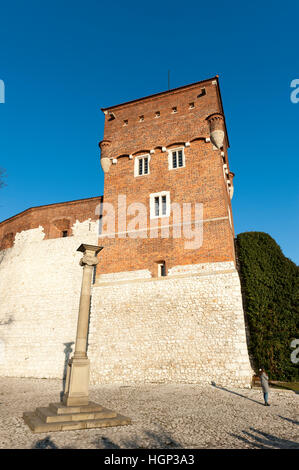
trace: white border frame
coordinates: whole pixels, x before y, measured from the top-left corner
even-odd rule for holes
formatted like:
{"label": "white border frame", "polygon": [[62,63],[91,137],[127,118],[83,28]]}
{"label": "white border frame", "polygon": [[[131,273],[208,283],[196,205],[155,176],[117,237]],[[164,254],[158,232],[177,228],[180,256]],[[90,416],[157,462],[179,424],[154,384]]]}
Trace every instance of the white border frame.
{"label": "white border frame", "polygon": [[[185,167],[185,150],[184,146],[180,146],[182,147],[179,147],[168,149],[168,169],[171,170],[177,170]],[[173,165],[172,152],[175,151],[180,151],[178,150],[182,150],[183,154],[183,166],[177,166],[177,168],[174,168]]]}
{"label": "white border frame", "polygon": [[[161,218],[170,217],[170,192],[168,191],[160,191],[162,192],[154,193],[150,194],[150,219],[156,219]],[[163,197],[161,196],[166,196],[166,214],[157,216],[155,214],[155,197]],[[162,208],[162,203],[161,206]]]}
{"label": "white border frame", "polygon": [[[146,176],[150,174],[150,162],[151,156],[148,152],[148,154],[139,155],[135,156],[134,161],[134,177],[141,177]],[[148,158],[148,173],[145,174],[139,175],[139,160],[144,158]]]}

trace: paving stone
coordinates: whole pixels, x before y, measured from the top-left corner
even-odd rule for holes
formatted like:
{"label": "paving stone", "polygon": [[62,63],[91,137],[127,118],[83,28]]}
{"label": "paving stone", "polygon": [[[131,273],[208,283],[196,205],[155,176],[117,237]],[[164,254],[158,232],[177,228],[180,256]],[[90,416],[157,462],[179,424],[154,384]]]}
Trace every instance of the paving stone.
{"label": "paving stone", "polygon": [[[299,448],[298,424],[299,420],[298,411],[299,395],[293,392],[286,393],[276,390],[270,390],[269,398],[271,406],[266,408],[263,404],[263,395],[261,389],[249,389],[193,384],[151,384],[134,386],[94,385],[90,386],[90,397],[92,401],[118,413],[132,418],[132,424],[124,426],[93,428],[80,429],[81,423],[72,423],[77,429],[70,428],[67,423],[61,432],[48,429],[44,435],[33,434],[22,418],[24,412],[56,402],[61,390],[61,381],[54,379],[6,378],[0,377],[1,402],[0,407],[0,448],[16,449],[21,448],[121,449],[144,448],[158,449],[177,448],[231,448]],[[58,423],[51,423],[54,427]]]}

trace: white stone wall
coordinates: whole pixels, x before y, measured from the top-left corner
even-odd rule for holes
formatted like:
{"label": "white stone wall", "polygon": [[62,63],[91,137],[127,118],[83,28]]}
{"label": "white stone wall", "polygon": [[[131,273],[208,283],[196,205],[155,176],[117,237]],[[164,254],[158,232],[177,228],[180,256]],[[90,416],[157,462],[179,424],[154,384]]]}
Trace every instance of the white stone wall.
{"label": "white stone wall", "polygon": [[[88,354],[91,361],[91,383],[110,383],[133,384],[151,382],[161,383],[178,382],[189,383],[214,382],[224,385],[249,386],[253,372],[250,367],[247,350],[239,277],[233,263],[206,263],[198,265],[172,267],[166,278],[152,279],[148,270],[100,276],[92,290],[92,302]],[[76,251],[81,243],[98,244],[97,224],[89,220],[82,223],[76,222],[73,227],[73,237],[44,240],[43,227],[18,233],[13,247],[0,252],[0,376],[62,378],[66,359],[66,344],[75,341],[82,272],[79,261],[83,254]]]}
{"label": "white stone wall", "polygon": [[73,227],[73,236],[48,240],[44,240],[43,227],[17,233],[13,247],[0,252],[0,375],[6,376],[41,377],[62,377],[65,359],[65,343],[75,342],[77,320],[82,274],[82,268],[78,263],[83,254],[76,251],[81,243],[97,244],[98,238],[97,224],[88,220],[82,223],[76,222]]}
{"label": "white stone wall", "polygon": [[151,382],[161,383],[166,382],[188,383],[215,382],[223,385],[250,386],[253,372],[250,366],[247,349],[239,276],[232,263],[213,263],[213,264],[198,266],[197,273],[194,267],[178,267],[172,269],[173,276],[157,279],[99,283],[93,288],[91,317],[89,335],[89,357],[91,361],[91,383],[118,383],[125,384]]}

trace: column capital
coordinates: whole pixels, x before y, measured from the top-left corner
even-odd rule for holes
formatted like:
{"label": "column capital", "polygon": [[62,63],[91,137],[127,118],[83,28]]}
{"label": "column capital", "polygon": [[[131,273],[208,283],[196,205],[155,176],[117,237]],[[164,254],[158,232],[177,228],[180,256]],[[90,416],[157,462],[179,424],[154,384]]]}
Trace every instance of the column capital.
{"label": "column capital", "polygon": [[81,244],[77,250],[77,251],[82,252],[84,256],[81,258],[80,263],[81,266],[86,266],[84,265],[90,266],[94,266],[98,264],[99,260],[97,259],[97,255],[103,248],[103,247],[92,245],[85,244]]}

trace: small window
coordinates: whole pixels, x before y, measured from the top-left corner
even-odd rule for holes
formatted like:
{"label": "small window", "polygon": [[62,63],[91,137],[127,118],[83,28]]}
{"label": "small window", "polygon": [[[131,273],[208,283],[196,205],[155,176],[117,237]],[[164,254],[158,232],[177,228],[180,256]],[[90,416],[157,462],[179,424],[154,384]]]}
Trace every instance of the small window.
{"label": "small window", "polygon": [[68,231],[66,230],[64,231],[62,231],[62,237],[67,237],[68,235]]}
{"label": "small window", "polygon": [[175,169],[180,168],[185,166],[185,162],[184,149],[182,148],[180,149],[176,149],[170,150],[169,155],[169,169]]}
{"label": "small window", "polygon": [[172,107],[172,113],[177,113],[177,107]]}
{"label": "small window", "polygon": [[150,196],[150,218],[169,217],[170,215],[170,196],[168,191],[164,191],[164,192],[152,194]]}
{"label": "small window", "polygon": [[142,116],[139,116],[139,122],[143,122],[144,120],[144,115],[140,115]]}
{"label": "small window", "polygon": [[148,155],[144,155],[146,156],[135,157],[135,161],[134,174],[135,177],[138,176],[148,175],[149,173],[149,164],[150,156]]}
{"label": "small window", "polygon": [[192,103],[189,103],[189,109],[193,109],[195,107],[194,102],[190,102]]}
{"label": "small window", "polygon": [[166,276],[166,266],[165,261],[162,261],[157,263],[158,265],[158,277],[162,277]]}
{"label": "small window", "polygon": [[198,96],[197,94],[197,98],[199,98],[206,95],[206,90],[207,89],[203,88],[202,87],[201,92]]}
{"label": "small window", "polygon": [[128,124],[128,120],[124,120],[123,123],[124,126],[127,126]]}
{"label": "small window", "polygon": [[155,113],[155,117],[158,118],[160,117],[160,111],[158,111]]}

